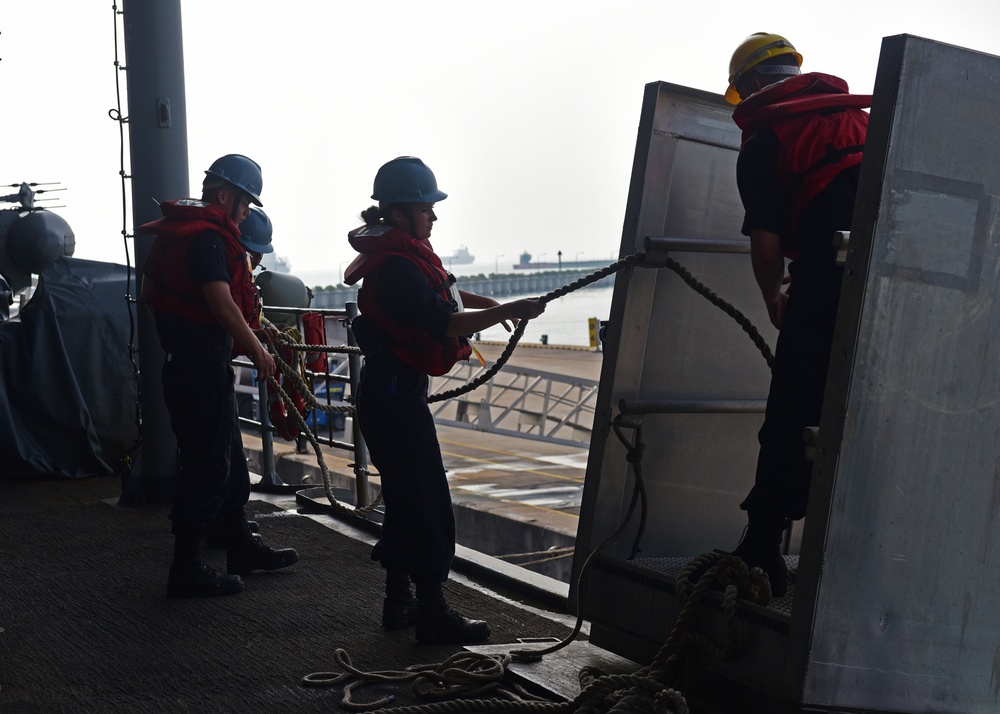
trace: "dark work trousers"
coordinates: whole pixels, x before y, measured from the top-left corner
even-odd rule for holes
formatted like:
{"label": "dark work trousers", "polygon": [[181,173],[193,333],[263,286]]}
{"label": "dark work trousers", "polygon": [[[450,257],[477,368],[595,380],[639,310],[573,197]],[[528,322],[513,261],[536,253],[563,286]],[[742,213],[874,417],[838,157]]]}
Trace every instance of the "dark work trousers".
{"label": "dark work trousers", "polygon": [[361,431],[366,441],[372,462],[378,470],[381,481],[385,512],[381,537],[371,554],[386,570],[407,573],[414,581],[447,580],[455,552],[456,526],[450,493],[433,419],[427,401],[428,377],[390,358],[377,361],[367,360],[360,377],[357,405]]}
{"label": "dark work trousers", "polygon": [[795,520],[805,515],[813,464],[806,459],[803,433],[807,427],[819,425],[827,376],[842,279],[843,269],[830,264],[815,267],[795,261],[790,267],[792,280],[777,342],[764,423],[758,434],[760,446],[754,486],[740,507],[745,510]]}
{"label": "dark work trousers", "polygon": [[217,517],[241,518],[250,493],[250,479],[239,426],[234,387],[234,372],[230,366],[228,353],[209,354],[199,352],[191,354],[172,354],[164,364],[162,375],[164,397],[178,445],[180,468],[171,516],[174,535],[200,532]]}

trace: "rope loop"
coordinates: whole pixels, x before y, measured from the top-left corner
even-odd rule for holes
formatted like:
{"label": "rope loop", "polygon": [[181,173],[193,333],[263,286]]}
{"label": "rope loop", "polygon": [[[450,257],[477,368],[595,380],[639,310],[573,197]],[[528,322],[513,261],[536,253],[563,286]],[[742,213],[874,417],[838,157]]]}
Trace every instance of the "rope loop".
{"label": "rope loop", "polygon": [[[677,576],[675,586],[681,611],[670,636],[650,666],[651,675],[658,680],[677,686],[688,684],[694,669],[701,657],[706,656],[719,660],[730,660],[741,648],[743,643],[736,613],[736,603],[740,598],[766,607],[771,598],[770,584],[765,574],[758,568],[749,569],[744,561],[737,556],[721,551],[716,551],[696,557],[688,563]],[[726,629],[726,641],[722,646],[696,631],[695,612],[710,591],[722,591],[722,606]]]}
{"label": "rope loop", "polygon": [[[411,691],[418,697],[430,703],[418,705],[398,707],[388,710],[396,714],[428,714],[434,712],[553,712],[566,710],[565,703],[554,703],[527,693],[524,689],[516,686],[512,689],[504,688],[504,680],[511,657],[501,654],[489,655],[464,651],[454,654],[443,662],[435,664],[413,665],[401,671],[364,671],[354,666],[348,653],[342,647],[334,651],[334,660],[342,671],[312,673],[303,677],[302,686],[319,687],[344,685],[341,708],[353,711],[372,711],[383,708],[395,701],[395,695],[387,695],[375,700],[364,702],[355,700],[356,693],[368,686],[391,684],[410,684]],[[485,694],[492,694],[492,699],[475,699]],[[451,701],[457,697],[467,697],[458,701]]]}

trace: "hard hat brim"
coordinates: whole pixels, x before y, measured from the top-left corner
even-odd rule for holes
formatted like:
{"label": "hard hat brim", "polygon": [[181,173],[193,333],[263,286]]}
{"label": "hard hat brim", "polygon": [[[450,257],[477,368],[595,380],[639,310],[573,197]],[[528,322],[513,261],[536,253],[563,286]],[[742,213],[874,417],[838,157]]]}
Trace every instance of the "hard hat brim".
{"label": "hard hat brim", "polygon": [[273,252],[273,246],[270,244],[259,244],[257,243],[240,241],[243,246],[248,250],[254,252],[265,254]]}
{"label": "hard hat brim", "polygon": [[388,204],[432,203],[441,201],[447,198],[448,194],[442,191],[438,190],[429,194],[416,197],[396,197],[389,195],[382,196],[376,193],[372,194],[371,199]]}

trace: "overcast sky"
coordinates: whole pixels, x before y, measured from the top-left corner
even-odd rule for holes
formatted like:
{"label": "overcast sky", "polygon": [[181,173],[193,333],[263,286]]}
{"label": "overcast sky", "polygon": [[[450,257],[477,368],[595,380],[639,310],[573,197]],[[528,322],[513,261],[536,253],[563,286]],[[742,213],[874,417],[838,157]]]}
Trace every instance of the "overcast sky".
{"label": "overcast sky", "polygon": [[[375,172],[387,159],[406,154],[422,157],[450,197],[439,205],[433,244],[442,256],[465,244],[480,262],[509,267],[525,248],[542,260],[611,258],[617,255],[644,84],[660,80],[722,94],[733,49],[752,31],[778,32],[788,37],[805,57],[804,69],[840,75],[858,94],[872,91],[882,37],[908,33],[1000,56],[1000,3],[995,0],[842,0],[836,4],[716,2],[515,0],[506,2],[367,0],[350,3],[339,0],[182,0],[191,192],[197,192],[205,168],[222,153],[245,153],[263,166],[265,209],[275,225],[275,248],[311,286],[323,270],[336,277],[354,254],[345,239],[368,204]],[[6,4],[0,16],[0,78],[3,88],[1,184],[59,181],[59,211],[77,233],[76,257],[124,263],[118,125],[107,114],[116,104],[113,0],[33,0]],[[119,53],[127,67],[119,22]]]}

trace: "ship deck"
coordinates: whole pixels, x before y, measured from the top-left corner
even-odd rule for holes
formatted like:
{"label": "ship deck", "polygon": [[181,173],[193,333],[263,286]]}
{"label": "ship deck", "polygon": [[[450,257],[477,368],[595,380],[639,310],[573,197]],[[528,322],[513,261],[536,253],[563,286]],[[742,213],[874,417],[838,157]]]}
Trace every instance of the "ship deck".
{"label": "ship deck", "polygon": [[[117,478],[0,482],[0,512],[5,532],[0,565],[0,709],[6,712],[269,711],[330,711],[340,707],[344,686],[304,687],[305,675],[339,670],[338,658],[346,654],[359,670],[401,671],[416,665],[440,664],[463,649],[458,646],[418,645],[411,629],[387,632],[380,627],[383,571],[369,559],[371,537],[329,517],[297,507],[293,496],[254,493],[248,507],[269,542],[298,549],[301,561],[287,570],[249,576],[243,594],[223,598],[171,599],[166,596],[166,576],[173,549],[166,505],[119,506],[120,483]],[[490,643],[517,643],[521,640],[559,641],[571,632],[572,619],[481,587],[457,574],[445,587],[454,608],[489,620],[494,631]],[[353,696],[362,701],[391,693],[399,704],[418,701],[405,686],[380,685]],[[206,562],[224,568],[224,550],[206,550]]]}
{"label": "ship deck", "polygon": [[[151,712],[202,711],[263,712],[355,710],[354,704],[392,697],[386,708],[428,704],[411,683],[415,673],[470,651],[457,645],[416,644],[412,629],[388,632],[380,627],[383,570],[368,557],[378,531],[291,489],[254,489],[248,509],[270,543],[297,548],[301,561],[285,571],[251,575],[239,596],[203,599],[173,599],[166,597],[166,576],[173,549],[166,504],[120,505],[121,481],[116,476],[77,480],[0,481],[0,521],[5,527],[0,549],[0,710],[7,712]],[[587,451],[447,427],[440,432],[457,506],[483,508],[510,518],[509,523],[535,523],[569,538],[575,533],[576,492],[582,489]],[[486,646],[469,648],[474,655],[500,654],[527,647],[546,647],[569,638],[577,621],[567,600],[568,584],[461,546],[445,593],[456,610],[489,620],[494,631]],[[494,685],[511,692],[520,686],[551,702],[568,702],[580,692],[579,672],[593,666],[608,674],[633,674],[641,666],[588,644],[588,623],[583,623],[574,642],[536,663],[510,663]],[[600,353],[548,349],[517,351],[538,368],[588,376],[600,371]],[[735,714],[780,710],[727,682],[724,704],[687,696],[694,714]],[[359,676],[333,684],[323,674],[324,686],[306,686],[304,677],[343,670],[348,662],[361,673],[381,672],[378,682]],[[546,485],[562,490],[559,502],[532,499],[531,490]],[[224,567],[224,551],[207,550],[207,563]],[[309,458],[288,447],[279,450],[279,460]],[[347,459],[330,469],[348,470]],[[477,700],[498,695],[491,692],[476,694]],[[349,682],[368,683],[347,691]]]}

